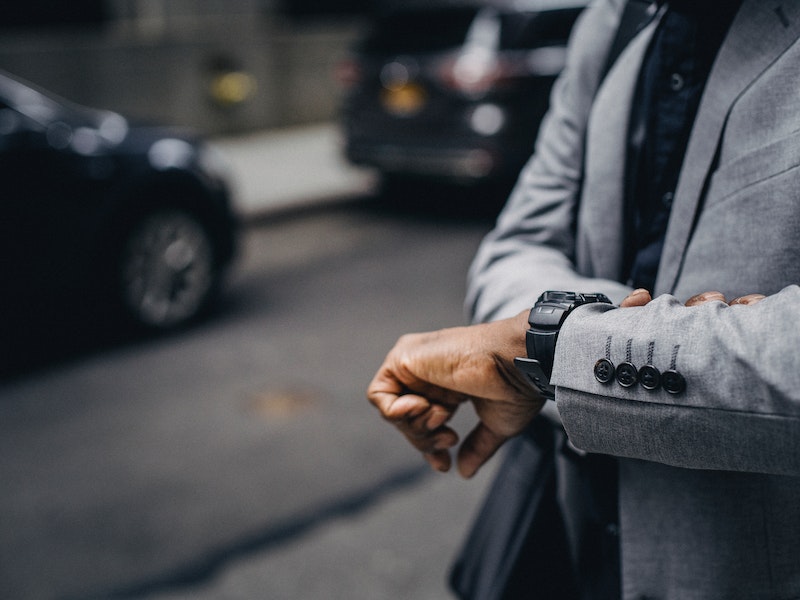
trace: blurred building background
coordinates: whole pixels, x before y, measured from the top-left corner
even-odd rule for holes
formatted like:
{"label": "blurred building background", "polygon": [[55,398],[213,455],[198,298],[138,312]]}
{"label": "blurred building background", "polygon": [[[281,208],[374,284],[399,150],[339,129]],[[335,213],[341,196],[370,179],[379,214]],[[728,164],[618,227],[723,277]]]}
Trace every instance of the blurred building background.
{"label": "blurred building background", "polygon": [[375,0],[79,0],[73,3],[56,0],[25,0],[6,3],[0,26],[0,68],[79,103],[115,110],[135,118],[194,127],[208,134],[232,133],[322,121],[334,117],[340,93],[332,77],[336,62],[343,57]]}

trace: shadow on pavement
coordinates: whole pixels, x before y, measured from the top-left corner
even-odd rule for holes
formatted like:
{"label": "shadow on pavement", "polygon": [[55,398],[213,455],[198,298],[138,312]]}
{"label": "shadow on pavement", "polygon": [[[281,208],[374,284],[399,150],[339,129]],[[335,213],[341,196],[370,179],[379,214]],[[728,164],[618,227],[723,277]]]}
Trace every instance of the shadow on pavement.
{"label": "shadow on pavement", "polygon": [[15,314],[13,322],[3,323],[3,333],[0,342],[0,383],[33,376],[42,371],[115,349],[153,341],[164,336],[177,335],[191,327],[200,326],[220,312],[220,306],[186,327],[169,332],[151,332],[139,330],[123,323],[110,310],[106,311],[102,306],[82,307],[54,305],[37,307],[24,314]]}
{"label": "shadow on pavement", "polygon": [[[142,332],[121,325],[109,311],[97,306],[47,304],[43,301],[39,305],[29,307],[26,314],[17,314],[3,322],[0,343],[0,382],[35,375],[38,371],[64,364],[113,349],[152,341],[162,336],[180,335],[181,330],[164,333]],[[345,198],[273,213],[252,219],[247,226],[256,227],[265,224],[272,226],[329,212],[350,211],[365,213],[384,218],[424,223],[479,223],[489,229],[508,195],[511,183],[500,183],[471,186],[458,186],[420,180],[388,179],[377,194]],[[236,310],[237,300],[224,292],[216,307],[201,319],[184,329],[194,329]]]}
{"label": "shadow on pavement", "polygon": [[222,545],[195,559],[146,579],[93,595],[68,597],[63,600],[117,600],[139,598],[172,591],[190,589],[208,582],[233,563],[246,557],[272,550],[334,520],[358,514],[368,507],[400,490],[413,486],[432,473],[428,465],[417,465],[388,474],[384,479],[365,489],[355,491],[351,494],[332,501],[328,504],[305,511],[281,522],[270,525],[247,536]]}

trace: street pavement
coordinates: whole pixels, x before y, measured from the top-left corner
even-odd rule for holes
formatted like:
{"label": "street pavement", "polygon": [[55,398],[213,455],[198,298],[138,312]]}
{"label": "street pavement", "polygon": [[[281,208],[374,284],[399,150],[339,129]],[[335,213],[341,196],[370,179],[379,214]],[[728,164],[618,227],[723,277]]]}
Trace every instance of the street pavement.
{"label": "street pavement", "polygon": [[[259,591],[267,587],[275,590],[276,578],[285,577],[287,589],[298,588],[291,575],[298,572],[297,565],[306,565],[299,573],[314,573],[321,586],[307,585],[305,600],[440,600],[453,598],[446,585],[447,570],[466,531],[461,529],[450,530],[447,536],[431,540],[426,531],[441,531],[434,525],[447,512],[464,516],[474,514],[496,467],[496,460],[470,482],[458,481],[455,476],[427,478],[384,497],[365,513],[344,514],[308,535],[300,536],[278,552],[265,551],[248,555],[205,584],[198,587],[141,595],[148,600],[207,600],[260,598]],[[335,123],[321,123],[239,136],[217,138],[211,141],[230,167],[235,208],[245,222],[307,208],[331,205],[374,193],[378,182],[376,174],[349,164],[343,155],[341,132]],[[414,570],[423,555],[432,567],[421,572]],[[419,590],[427,590],[430,596],[418,597]],[[371,538],[375,543],[366,545],[362,541]],[[422,513],[419,507],[431,507]]]}
{"label": "street pavement", "polygon": [[212,143],[229,167],[235,208],[243,219],[248,220],[296,210],[344,201],[371,193],[376,186],[377,178],[371,171],[351,166],[343,156],[341,131],[334,122],[325,122],[281,129],[256,132],[250,134],[214,138]]}
{"label": "street pavement", "polygon": [[[0,598],[12,600],[383,600],[442,600],[448,598],[446,572],[483,492],[482,479],[466,482],[454,474],[434,474],[416,452],[366,402],[363,390],[391,343],[403,332],[460,323],[463,277],[484,225],[400,216],[360,204],[260,222],[246,228],[241,263],[232,275],[224,309],[214,318],[182,333],[76,356],[0,386],[0,579]],[[465,433],[475,418],[468,408],[457,415],[456,429]]]}
{"label": "street pavement", "polygon": [[[466,535],[466,528],[497,465],[495,460],[471,481],[459,481],[455,474],[426,476],[399,490],[387,490],[384,496],[365,510],[348,511],[315,527],[278,547],[242,554],[196,585],[183,585],[172,591],[154,581],[155,592],[132,590],[119,596],[136,600],[455,600],[447,585],[447,575],[457,549]],[[459,523],[463,526],[443,531],[442,521]]]}
{"label": "street pavement", "polygon": [[[435,299],[403,289],[424,305],[424,323],[456,319],[451,306],[460,304],[459,283],[448,283],[447,293],[417,280],[420,264],[435,281],[460,282],[480,231],[472,227],[463,236],[436,221],[425,225],[409,220],[407,264],[389,259],[399,242],[397,238],[384,253],[361,257],[359,273],[320,259],[311,273],[335,278],[335,286],[318,285],[315,289],[357,290],[365,280],[375,281],[374,313],[352,315],[353,321],[336,321],[328,309],[325,321],[336,331],[332,341],[320,338],[320,325],[295,323],[300,314],[314,314],[321,301],[303,289],[285,290],[314,306],[284,307],[293,318],[276,329],[280,306],[278,290],[263,297],[272,303],[265,322],[246,325],[270,336],[208,338],[211,329],[226,330],[223,320],[204,330],[138,349],[134,346],[18,381],[4,390],[4,414],[15,416],[3,443],[6,457],[18,452],[31,462],[4,465],[13,478],[5,502],[13,508],[0,523],[6,535],[5,558],[31,555],[31,565],[18,559],[12,579],[30,592],[22,595],[0,580],[0,599],[98,600],[112,598],[151,600],[453,600],[445,582],[448,569],[497,466],[497,459],[469,483],[452,474],[436,474],[360,399],[358,414],[303,415],[302,426],[272,427],[270,440],[258,428],[248,424],[246,440],[228,440],[226,432],[239,432],[243,415],[218,400],[229,396],[227,377],[238,377],[235,390],[267,377],[262,365],[279,356],[270,374],[293,364],[292,356],[325,354],[307,379],[334,384],[327,371],[353,372],[359,394],[371,373],[361,371],[376,361],[398,333],[421,325],[412,305],[385,317],[399,294],[386,277],[387,268],[409,286],[422,285]],[[336,125],[322,124],[210,140],[230,167],[236,209],[245,221],[371,196],[376,180],[373,174],[345,164]],[[261,278],[273,282],[279,272],[293,284],[290,274],[308,255],[295,256],[290,237],[312,237],[314,253],[349,255],[351,248],[361,248],[358,235],[379,239],[386,231],[370,232],[362,216],[339,228],[329,240],[325,228],[307,229],[308,218],[278,222],[255,249],[253,260],[271,264],[243,288],[252,295]],[[253,490],[272,468],[283,486],[304,476],[302,460],[295,471],[291,449],[308,445],[298,431],[322,432],[307,447],[321,450],[310,459],[326,470],[300,494],[276,494],[297,500],[290,506],[267,507],[255,502],[270,490]],[[175,431],[201,445],[183,451],[196,469],[217,474],[195,486],[193,471],[165,450],[172,441],[163,432]],[[108,590],[89,596],[64,589],[54,595],[45,575],[27,571],[44,564],[52,581],[71,580],[88,570],[109,572],[86,574],[89,581],[117,581],[115,586],[77,583],[73,589]],[[247,440],[256,448],[289,445],[281,455],[258,451],[227,471],[253,472],[252,483],[220,470]],[[178,373],[189,372],[210,351],[212,371],[186,384]],[[385,436],[403,450],[396,457],[370,455]],[[117,551],[119,543],[137,559],[123,565],[101,555]],[[426,263],[432,248],[460,257],[454,262]],[[326,455],[325,436],[338,440],[353,428],[347,444]],[[243,496],[230,515],[215,494]],[[465,431],[475,417],[468,411],[456,418],[456,430]],[[366,343],[353,332],[366,321],[375,340]],[[47,557],[58,541],[76,552]],[[53,536],[46,548],[37,548],[31,535]],[[350,399],[351,380],[330,397]],[[275,518],[260,527],[259,515],[270,508]],[[175,506],[187,494],[209,497]],[[143,415],[161,415],[154,431]],[[285,340],[307,335],[294,350]],[[89,515],[94,522],[70,521],[72,515]],[[212,350],[203,350],[206,338],[218,340]],[[323,210],[315,220],[327,223],[332,218]],[[418,243],[427,238],[439,240],[437,247]],[[255,234],[268,227],[268,219],[250,231]],[[144,523],[142,530],[127,530],[128,523]],[[153,540],[161,540],[164,547],[145,547]],[[63,457],[53,453],[59,446],[69,450]],[[183,560],[185,546],[197,549]],[[350,313],[346,302],[334,312]],[[23,521],[11,528],[7,516]],[[330,359],[327,348],[335,348],[339,355]],[[163,477],[151,480],[151,468]],[[108,400],[121,392],[124,401]],[[166,475],[177,467],[179,476]]]}
{"label": "street pavement", "polygon": [[[130,575],[118,577],[122,586],[104,596],[54,596],[59,600],[97,600],[108,597],[147,600],[453,600],[446,583],[447,572],[498,463],[497,459],[469,482],[452,473],[445,475],[432,473],[420,458],[416,467],[392,474],[373,488],[351,490],[351,495],[327,508],[323,519],[313,512],[304,521],[302,509],[297,520],[279,523],[280,529],[257,530],[236,545],[215,547],[210,555],[201,553],[201,564],[172,565],[170,572],[130,582]],[[211,144],[229,165],[235,209],[246,222],[371,196],[378,181],[371,172],[349,166],[341,154],[341,137],[335,124],[325,123],[211,139]],[[462,431],[471,420],[471,414],[459,415],[455,425]],[[387,436],[397,436],[397,444],[406,447],[400,436],[386,427]],[[351,468],[364,471],[368,464],[353,464]],[[384,426],[375,415],[375,431]],[[364,463],[374,462],[375,457],[363,456]]]}
{"label": "street pavement", "polygon": [[[454,520],[463,525],[475,514],[497,466],[497,460],[489,464],[470,482],[461,481],[454,473],[445,476],[409,474],[410,483],[388,491],[366,511],[343,511],[339,516],[281,546],[277,553],[270,548],[245,554],[199,585],[170,590],[155,584],[156,591],[141,590],[130,595],[138,600],[245,600],[263,598],[262,590],[285,588],[286,594],[278,592],[280,598],[291,599],[290,590],[304,589],[304,600],[453,600],[445,579],[456,550],[467,533],[464,525],[442,533],[441,521]],[[374,193],[378,183],[376,173],[350,165],[343,156],[341,133],[335,123],[322,123],[211,140],[230,168],[235,209],[245,222],[314,207],[325,207]],[[298,584],[297,577],[307,577],[304,584]]]}

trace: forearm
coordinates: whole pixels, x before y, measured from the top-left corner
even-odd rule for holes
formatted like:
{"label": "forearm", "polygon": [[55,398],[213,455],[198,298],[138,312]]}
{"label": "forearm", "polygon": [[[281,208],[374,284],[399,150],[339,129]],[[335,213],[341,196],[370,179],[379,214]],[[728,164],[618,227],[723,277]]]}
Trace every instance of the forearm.
{"label": "forearm", "polygon": [[[687,309],[675,299],[662,296],[643,308],[603,311],[603,307],[588,306],[571,315],[560,333],[552,381],[558,386],[557,407],[572,442],[582,450],[655,461],[688,468],[737,470],[800,475],[800,370],[795,349],[800,347],[800,325],[797,318],[800,305],[800,288],[793,286],[752,306],[727,306],[719,301]],[[648,391],[638,384],[625,388],[616,381],[601,384],[594,375],[594,364],[603,357],[617,365],[626,360],[638,368],[649,363],[662,372],[672,369],[679,372],[687,384],[684,393],[669,394],[663,387]]]}

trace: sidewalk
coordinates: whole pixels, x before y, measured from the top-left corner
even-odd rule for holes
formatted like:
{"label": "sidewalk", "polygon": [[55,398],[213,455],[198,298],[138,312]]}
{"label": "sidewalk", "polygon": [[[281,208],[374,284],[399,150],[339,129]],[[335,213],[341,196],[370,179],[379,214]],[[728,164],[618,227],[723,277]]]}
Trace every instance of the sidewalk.
{"label": "sidewalk", "polygon": [[321,123],[212,139],[211,143],[220,153],[230,168],[234,208],[245,221],[297,208],[337,202],[373,192],[377,179],[373,172],[353,167],[347,162],[341,151],[341,135],[336,123]]}

